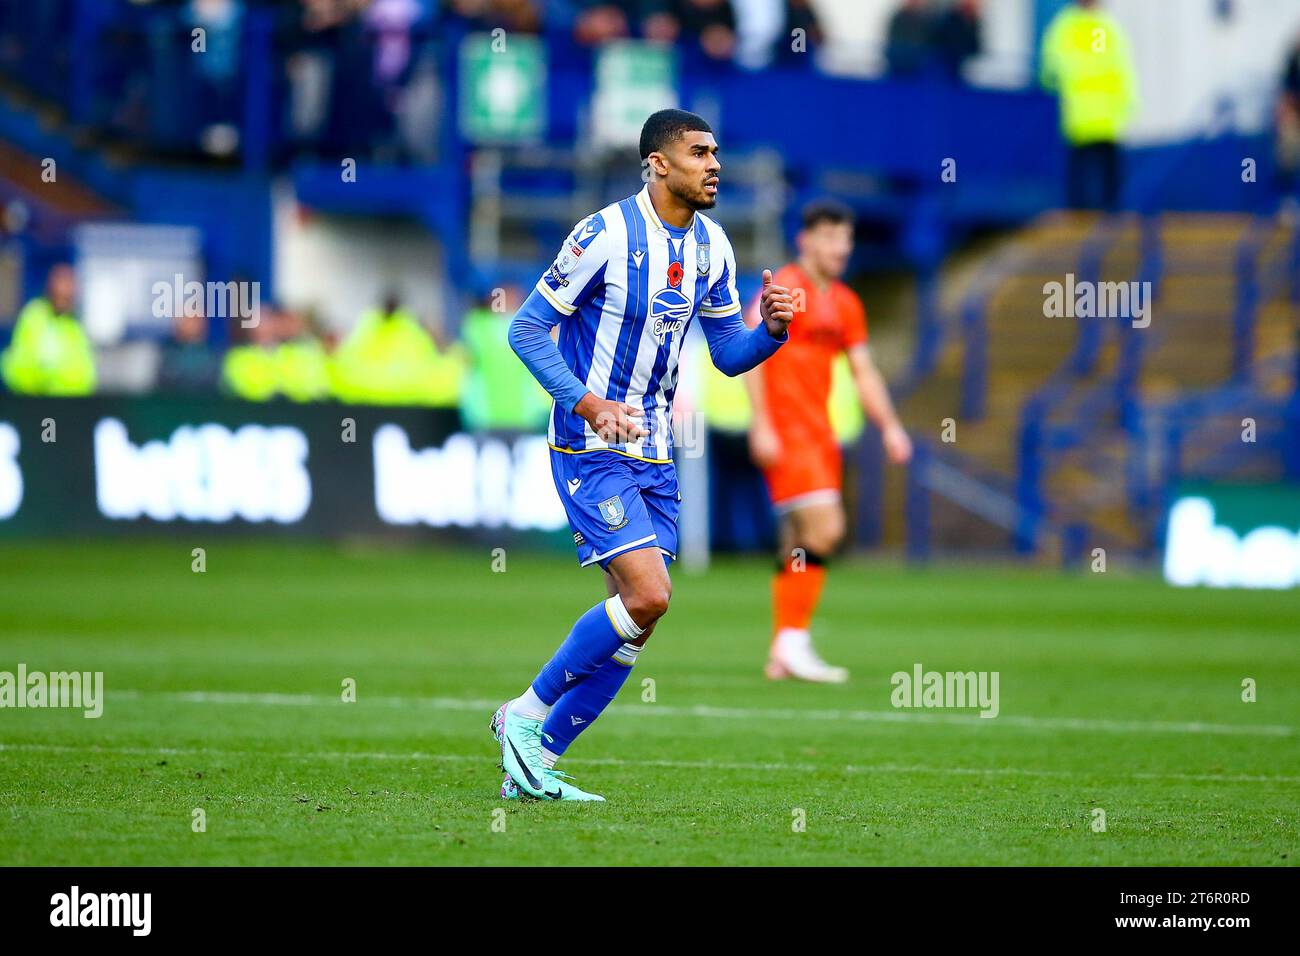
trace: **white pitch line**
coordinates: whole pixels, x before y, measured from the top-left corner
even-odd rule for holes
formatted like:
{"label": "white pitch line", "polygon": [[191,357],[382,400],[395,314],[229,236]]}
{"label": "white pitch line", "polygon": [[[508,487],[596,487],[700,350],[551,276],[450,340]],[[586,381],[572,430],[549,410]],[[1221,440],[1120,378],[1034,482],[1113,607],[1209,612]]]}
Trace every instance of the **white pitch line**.
{"label": "white pitch line", "polygon": [[[1095,775],[1126,778],[1225,783],[1267,783],[1300,784],[1299,776],[1232,774],[1226,775],[1153,772],[1066,771],[1017,768],[943,767],[886,764],[874,765],[819,765],[810,763],[764,762],[738,762],[695,760],[600,758],[565,758],[565,765],[648,767],[690,770],[733,770],[749,772],[790,772],[794,773],[839,772],[851,774],[924,774],[970,776],[1014,776],[1079,779]],[[449,762],[489,762],[490,757],[477,755],[351,751],[289,752],[273,751],[238,751],[204,748],[154,748],[102,746],[91,744],[80,746],[41,744],[0,744],[0,752],[74,753],[87,755],[108,754],[151,757],[166,756],[245,759],[251,757],[306,761],[346,759]]]}
{"label": "white pitch line", "polygon": [[[1297,728],[1289,725],[1230,725],[1197,721],[1181,722],[1000,714],[995,718],[979,718],[974,712],[948,713],[908,710],[877,711],[782,708],[732,708],[703,705],[680,706],[657,704],[649,705],[613,704],[608,712],[624,715],[748,720],[800,720],[972,726],[999,725],[1041,730],[1068,730],[1125,733],[1159,733],[1287,737],[1297,735]],[[338,706],[341,702],[338,696],[298,694],[190,691],[180,692],[147,692],[126,689],[108,692],[109,700],[159,697],[190,703],[287,706]],[[361,697],[366,706],[492,712],[502,701],[495,699],[389,697]]]}

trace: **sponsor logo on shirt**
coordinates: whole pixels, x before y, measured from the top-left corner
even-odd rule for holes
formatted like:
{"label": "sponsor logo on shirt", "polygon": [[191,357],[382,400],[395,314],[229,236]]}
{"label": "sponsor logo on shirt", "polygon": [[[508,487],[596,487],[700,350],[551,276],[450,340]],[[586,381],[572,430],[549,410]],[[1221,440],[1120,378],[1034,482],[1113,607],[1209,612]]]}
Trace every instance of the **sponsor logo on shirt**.
{"label": "sponsor logo on shirt", "polygon": [[669,287],[661,290],[653,297],[650,303],[649,317],[651,321],[653,333],[661,339],[668,334],[682,331],[690,316],[692,303],[686,296],[676,289]]}

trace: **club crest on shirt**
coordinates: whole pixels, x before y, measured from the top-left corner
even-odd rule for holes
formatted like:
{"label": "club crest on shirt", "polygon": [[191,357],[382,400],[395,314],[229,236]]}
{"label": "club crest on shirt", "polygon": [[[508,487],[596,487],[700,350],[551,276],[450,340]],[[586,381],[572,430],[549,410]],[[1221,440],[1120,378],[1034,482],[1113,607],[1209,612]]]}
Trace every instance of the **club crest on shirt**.
{"label": "club crest on shirt", "polygon": [[708,243],[696,245],[696,263],[697,273],[702,276],[706,276],[710,273],[711,266],[710,247]]}
{"label": "club crest on shirt", "polygon": [[626,525],[628,520],[626,516],[624,507],[620,497],[616,495],[601,502],[599,508],[602,517],[606,522],[611,531],[619,529]]}

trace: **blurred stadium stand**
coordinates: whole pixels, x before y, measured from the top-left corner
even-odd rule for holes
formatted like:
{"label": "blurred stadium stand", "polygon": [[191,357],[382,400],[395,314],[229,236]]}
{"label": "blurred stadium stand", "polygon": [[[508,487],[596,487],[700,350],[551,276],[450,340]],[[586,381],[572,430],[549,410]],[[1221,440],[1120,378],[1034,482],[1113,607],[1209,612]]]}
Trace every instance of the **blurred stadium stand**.
{"label": "blurred stadium stand", "polygon": [[[848,202],[860,217],[854,274],[907,273],[917,306],[908,327],[882,325],[910,354],[893,383],[920,452],[906,477],[886,476],[869,429],[851,456],[858,542],[906,545],[908,552],[1009,550],[1071,561],[1095,546],[1150,558],[1160,546],[1171,494],[1185,480],[1296,480],[1298,239],[1295,216],[1276,213],[1283,198],[1271,114],[1277,84],[1203,90],[1176,51],[1235,29],[1237,61],[1278,47],[1275,2],[1246,0],[1183,23],[1154,68],[1142,44],[1175,27],[1138,3],[1116,3],[1137,47],[1145,97],[1170,111],[1142,114],[1148,136],[1125,149],[1124,213],[1114,217],[1063,212],[1065,157],[1055,98],[1033,85],[1038,38],[1065,0],[992,0],[982,6],[982,51],[954,67],[888,72],[894,0],[735,3],[736,52],[723,56],[704,34],[718,4],[678,4],[680,35],[672,45],[584,43],[588,2],[324,2],[45,0],[0,5],[0,347],[21,304],[38,293],[52,264],[76,256],[76,226],[88,221],[127,221],[197,229],[205,279],[259,281],[265,301],[318,280],[285,275],[281,212],[339,222],[417,222],[431,238],[432,274],[400,277],[445,342],[487,289],[529,285],[575,220],[638,186],[626,120],[673,101],[714,121],[724,150],[726,193],[717,214],[734,238],[747,283],[784,256],[802,201],[828,192]],[[1152,282],[1156,319],[1144,330],[1119,320],[1044,318],[1044,284],[1069,274],[1093,282]],[[736,456],[716,455],[713,488],[749,489],[715,512],[715,546],[757,546],[770,529],[753,475]],[[359,257],[354,281],[375,304],[397,278]],[[291,304],[328,312],[333,288],[322,274],[320,300]],[[320,326],[341,337],[361,308]],[[790,24],[805,32],[807,56],[785,40]],[[1241,443],[1242,418],[1258,422],[1256,443]],[[229,329],[211,322],[210,344],[225,347]],[[956,420],[956,444],[938,438],[945,418]],[[749,527],[723,516],[738,511],[759,514]],[[947,159],[956,159],[956,182],[940,177]],[[40,177],[47,160],[58,165],[55,183]],[[123,338],[160,334],[128,325]],[[1281,56],[1260,70],[1280,78]],[[633,37],[658,28],[631,22]]]}
{"label": "blurred stadium stand", "polygon": [[[1283,451],[1295,439],[1297,256],[1297,232],[1269,218],[1234,215],[1179,214],[1111,220],[1053,213],[1022,232],[1001,251],[942,323],[947,344],[933,374],[907,396],[904,417],[917,426],[945,418],[959,406],[960,452],[933,446],[910,477],[909,510],[929,511],[929,491],[940,491],[934,513],[912,523],[914,553],[923,553],[934,535],[948,541],[1009,534],[1020,551],[1078,552],[1084,546],[1152,556],[1174,486],[1188,480],[1294,480],[1298,477]],[[1155,319],[1148,328],[1135,328],[1128,317],[1026,320],[1043,314],[1044,285],[1069,273],[1092,282],[1152,282]],[[1256,445],[1241,442],[1244,418],[1257,420]]]}

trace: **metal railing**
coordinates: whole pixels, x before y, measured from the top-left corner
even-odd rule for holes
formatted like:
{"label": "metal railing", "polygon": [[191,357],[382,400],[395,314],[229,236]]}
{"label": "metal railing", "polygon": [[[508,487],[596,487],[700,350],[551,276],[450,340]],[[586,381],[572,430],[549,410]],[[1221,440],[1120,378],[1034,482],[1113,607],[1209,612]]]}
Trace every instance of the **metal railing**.
{"label": "metal railing", "polygon": [[932,544],[932,496],[936,496],[1015,538],[1027,532],[1032,534],[1032,546],[1025,553],[1038,553],[1055,546],[1063,565],[1071,565],[1094,535],[1086,523],[1060,525],[1041,513],[1028,513],[1016,492],[1014,482],[951,448],[942,448],[924,440],[915,440],[913,458],[907,473],[905,499],[907,526],[906,552],[910,560],[923,561],[930,557]]}

